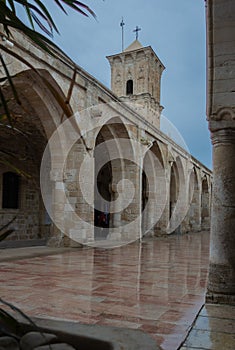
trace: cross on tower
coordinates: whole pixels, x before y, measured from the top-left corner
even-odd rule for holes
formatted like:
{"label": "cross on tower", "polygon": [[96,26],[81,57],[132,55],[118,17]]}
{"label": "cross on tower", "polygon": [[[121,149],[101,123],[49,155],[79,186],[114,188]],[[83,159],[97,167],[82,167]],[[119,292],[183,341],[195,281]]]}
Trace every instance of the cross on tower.
{"label": "cross on tower", "polygon": [[136,33],[136,40],[138,40],[138,34],[139,36],[138,32],[142,29],[141,28],[140,29],[137,25],[136,28],[132,31]]}
{"label": "cross on tower", "polygon": [[122,28],[125,24],[122,16],[122,21],[121,21],[120,25]]}
{"label": "cross on tower", "polygon": [[125,24],[123,20],[123,16],[122,19],[122,20],[120,24],[120,25],[122,29],[122,51],[124,51],[124,26]]}

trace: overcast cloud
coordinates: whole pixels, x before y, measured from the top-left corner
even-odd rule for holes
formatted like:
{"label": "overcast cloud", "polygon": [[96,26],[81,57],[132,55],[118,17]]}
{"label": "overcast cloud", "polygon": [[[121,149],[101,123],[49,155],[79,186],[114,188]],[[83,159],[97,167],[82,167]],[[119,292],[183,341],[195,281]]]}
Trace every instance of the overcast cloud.
{"label": "overcast cloud", "polygon": [[[108,87],[110,87],[110,68],[105,56],[121,52],[121,30],[120,23],[123,15],[125,26],[125,48],[136,38],[133,30],[137,24],[140,28],[139,39],[143,46],[151,45],[167,69],[163,72],[161,102],[164,107],[163,114],[172,122],[182,135],[191,153],[207,166],[211,168],[211,148],[209,134],[206,119],[206,67],[206,46],[205,39],[206,35],[205,22],[205,5],[204,0],[106,0],[82,0],[94,10],[97,15],[97,21],[92,18],[87,18],[70,11],[68,18],[53,7],[53,12],[61,35],[54,37],[58,45],[79,65]],[[49,0],[46,5],[50,5]]]}

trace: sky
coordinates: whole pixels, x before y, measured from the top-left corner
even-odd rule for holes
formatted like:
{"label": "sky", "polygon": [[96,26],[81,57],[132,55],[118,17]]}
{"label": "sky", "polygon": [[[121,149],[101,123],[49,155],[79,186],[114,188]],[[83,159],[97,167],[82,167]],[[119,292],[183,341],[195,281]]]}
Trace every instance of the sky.
{"label": "sky", "polygon": [[164,107],[163,114],[176,128],[182,136],[191,154],[211,169],[211,148],[210,137],[206,120],[206,39],[205,16],[205,0],[94,0],[81,0],[90,6],[97,16],[97,20],[79,15],[73,11],[68,11],[68,17],[51,5],[52,2],[46,1],[47,7],[52,10],[53,16],[60,32],[60,36],[55,35],[55,41],[75,62],[110,89],[110,68],[106,56],[121,52],[122,46],[120,21],[124,17],[124,47],[129,46],[135,39],[134,29],[137,25],[142,29],[139,33],[139,40],[143,46],[151,46],[166,67],[162,77],[161,96],[161,103]]}

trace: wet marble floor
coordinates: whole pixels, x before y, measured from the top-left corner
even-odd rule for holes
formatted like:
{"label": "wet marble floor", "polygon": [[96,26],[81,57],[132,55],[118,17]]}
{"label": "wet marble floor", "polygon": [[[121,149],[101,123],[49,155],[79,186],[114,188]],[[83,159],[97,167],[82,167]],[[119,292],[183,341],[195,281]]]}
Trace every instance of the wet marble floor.
{"label": "wet marble floor", "polygon": [[202,309],[195,322],[183,346],[180,350],[235,350],[235,306],[206,304]]}
{"label": "wet marble floor", "polygon": [[[151,335],[164,350],[175,350],[182,345],[196,316],[204,303],[204,298],[208,267],[209,236],[207,232],[177,236],[172,236],[165,238],[149,239],[141,243],[135,243],[115,249],[106,249],[88,248],[81,250],[68,251],[54,255],[32,257],[11,261],[0,262],[0,296],[15,304],[30,316],[73,321],[89,324],[109,325],[143,330]],[[189,343],[183,348],[188,350]]]}

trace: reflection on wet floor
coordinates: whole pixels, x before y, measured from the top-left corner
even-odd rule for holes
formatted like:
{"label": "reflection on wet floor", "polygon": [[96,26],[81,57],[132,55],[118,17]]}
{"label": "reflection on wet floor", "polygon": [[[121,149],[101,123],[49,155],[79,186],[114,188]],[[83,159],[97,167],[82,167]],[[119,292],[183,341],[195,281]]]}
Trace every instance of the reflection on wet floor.
{"label": "reflection on wet floor", "polygon": [[148,239],[141,243],[135,243],[115,249],[97,249],[90,248],[52,255],[1,263],[1,296],[14,303],[32,316],[45,317],[56,319],[72,320],[83,323],[109,325],[143,330],[151,335],[164,350],[176,350],[184,340],[196,316],[204,302],[205,289],[208,269],[209,234],[204,232],[185,235],[177,235],[164,238]]}
{"label": "reflection on wet floor", "polygon": [[221,305],[214,305],[206,304],[201,311],[184,345],[181,350],[207,349],[214,350],[235,350],[235,306]]}

